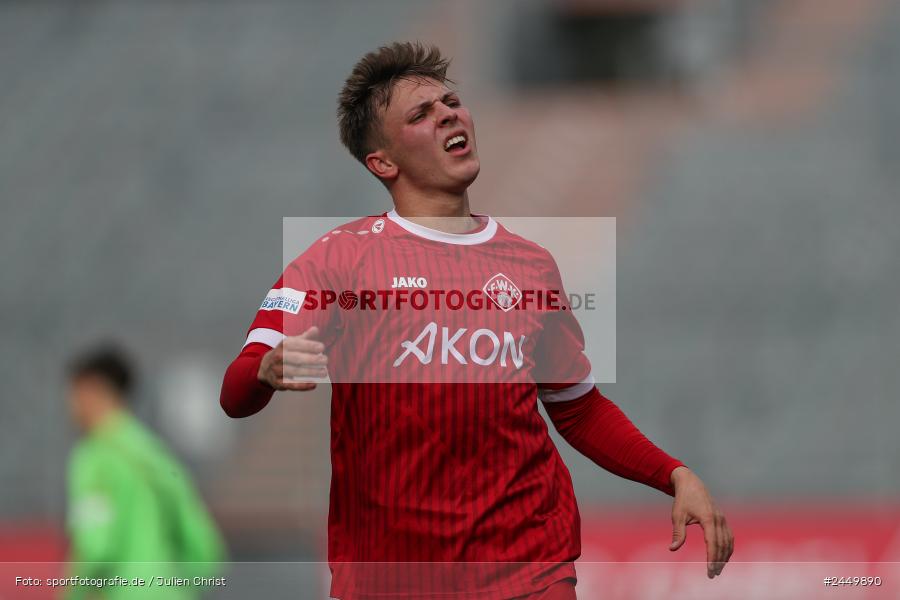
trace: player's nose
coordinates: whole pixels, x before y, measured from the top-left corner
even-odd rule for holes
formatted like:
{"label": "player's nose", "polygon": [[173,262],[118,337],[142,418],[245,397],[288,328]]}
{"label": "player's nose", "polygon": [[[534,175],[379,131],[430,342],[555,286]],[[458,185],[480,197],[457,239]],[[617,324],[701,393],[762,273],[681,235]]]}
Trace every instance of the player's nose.
{"label": "player's nose", "polygon": [[442,103],[439,103],[438,124],[441,126],[446,126],[455,123],[458,119],[456,111]]}

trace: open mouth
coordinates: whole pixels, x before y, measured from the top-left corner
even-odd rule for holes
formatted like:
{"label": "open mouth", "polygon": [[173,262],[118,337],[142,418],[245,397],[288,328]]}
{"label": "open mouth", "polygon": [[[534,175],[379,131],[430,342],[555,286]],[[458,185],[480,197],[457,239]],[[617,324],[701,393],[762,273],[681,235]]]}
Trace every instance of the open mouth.
{"label": "open mouth", "polygon": [[463,133],[450,138],[445,142],[444,147],[445,152],[456,154],[464,153],[468,148],[468,139]]}

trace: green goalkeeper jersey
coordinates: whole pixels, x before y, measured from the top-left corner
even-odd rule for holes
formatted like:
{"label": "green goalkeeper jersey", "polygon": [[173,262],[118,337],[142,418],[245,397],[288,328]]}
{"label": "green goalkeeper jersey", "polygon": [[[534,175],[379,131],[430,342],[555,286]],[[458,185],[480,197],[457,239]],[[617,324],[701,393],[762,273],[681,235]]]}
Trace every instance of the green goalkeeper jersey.
{"label": "green goalkeeper jersey", "polygon": [[[204,585],[192,585],[195,577],[210,578],[218,575],[218,563],[224,559],[224,547],[219,532],[197,493],[186,471],[159,439],[126,411],[112,416],[78,443],[70,459],[68,478],[70,503],[68,525],[71,541],[69,577],[84,577],[107,582],[104,586],[67,585],[66,599],[151,599],[188,600],[200,597]],[[131,585],[137,578],[144,579],[144,585]]]}

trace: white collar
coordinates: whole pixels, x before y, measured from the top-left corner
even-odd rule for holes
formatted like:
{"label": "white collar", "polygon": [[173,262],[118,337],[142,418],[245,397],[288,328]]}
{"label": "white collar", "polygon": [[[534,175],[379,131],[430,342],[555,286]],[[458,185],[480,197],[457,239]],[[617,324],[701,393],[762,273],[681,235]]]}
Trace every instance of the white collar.
{"label": "white collar", "polygon": [[[395,209],[387,213],[387,217],[402,228],[411,233],[420,237],[434,241],[442,242],[459,245],[473,245],[483,243],[493,238],[497,230],[497,223],[490,216],[486,216],[487,222],[483,229],[473,233],[456,234],[443,232],[414,223],[398,215]],[[483,217],[486,215],[472,215],[478,217]]]}

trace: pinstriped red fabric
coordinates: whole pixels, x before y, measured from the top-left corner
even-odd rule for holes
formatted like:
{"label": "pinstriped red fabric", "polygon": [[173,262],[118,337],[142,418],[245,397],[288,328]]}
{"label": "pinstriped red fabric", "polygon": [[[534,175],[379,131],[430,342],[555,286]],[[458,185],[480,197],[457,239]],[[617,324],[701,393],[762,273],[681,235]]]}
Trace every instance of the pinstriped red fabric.
{"label": "pinstriped red fabric", "polygon": [[[289,266],[263,304],[248,333],[248,341],[278,344],[278,335],[297,335],[316,324],[326,345],[332,384],[331,439],[332,475],[329,520],[329,559],[333,573],[332,597],[343,599],[400,597],[509,598],[537,592],[564,578],[574,578],[573,562],[580,553],[579,518],[570,477],[536,408],[539,382],[556,390],[584,384],[590,374],[582,333],[570,311],[560,310],[566,301],[556,265],[546,250],[513,234],[486,217],[477,231],[455,236],[422,229],[392,214],[357,220],[323,236]],[[418,310],[408,301],[394,306],[364,308],[364,290],[411,294],[416,290],[443,291],[443,301]],[[555,292],[559,307],[524,307],[524,290]],[[483,305],[454,309],[447,304],[454,289],[463,297],[479,291]],[[323,308],[328,290],[337,295],[352,290],[360,304],[345,308],[334,302]],[[254,411],[266,404],[254,398]]]}

